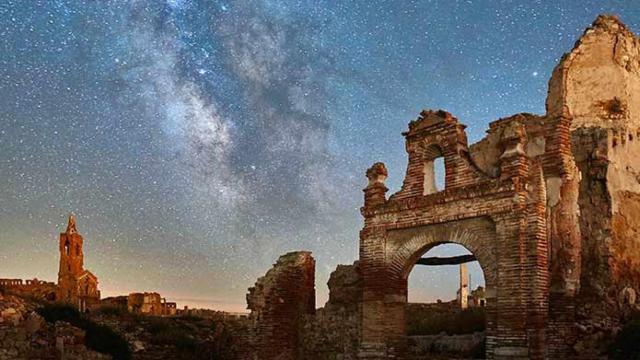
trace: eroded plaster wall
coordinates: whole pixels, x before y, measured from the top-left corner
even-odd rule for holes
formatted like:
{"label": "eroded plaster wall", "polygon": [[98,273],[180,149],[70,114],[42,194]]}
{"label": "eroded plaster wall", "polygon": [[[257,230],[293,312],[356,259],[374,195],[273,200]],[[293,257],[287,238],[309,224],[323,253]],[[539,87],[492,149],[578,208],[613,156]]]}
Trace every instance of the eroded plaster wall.
{"label": "eroded plaster wall", "polygon": [[572,129],[591,126],[613,128],[631,124],[638,125],[640,118],[640,104],[638,100],[640,87],[640,42],[619,19],[613,16],[599,16],[578,41],[572,51],[564,56],[554,71],[549,86],[549,92],[547,100],[547,114],[553,116],[568,114],[572,117]]}

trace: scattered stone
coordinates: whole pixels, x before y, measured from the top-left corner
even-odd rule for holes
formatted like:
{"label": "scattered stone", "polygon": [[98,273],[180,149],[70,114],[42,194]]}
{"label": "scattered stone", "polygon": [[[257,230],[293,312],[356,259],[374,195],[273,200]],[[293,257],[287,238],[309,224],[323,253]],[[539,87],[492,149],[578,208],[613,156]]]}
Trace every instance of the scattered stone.
{"label": "scattered stone", "polygon": [[145,349],[144,343],[142,341],[136,340],[132,342],[132,348],[133,352],[137,352],[144,351]]}

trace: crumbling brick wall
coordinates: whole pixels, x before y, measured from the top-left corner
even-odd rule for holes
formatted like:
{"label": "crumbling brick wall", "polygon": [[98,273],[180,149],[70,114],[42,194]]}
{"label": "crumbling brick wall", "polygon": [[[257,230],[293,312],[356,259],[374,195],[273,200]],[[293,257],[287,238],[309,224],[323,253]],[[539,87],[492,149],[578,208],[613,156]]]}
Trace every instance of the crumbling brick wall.
{"label": "crumbling brick wall", "polygon": [[[401,190],[387,198],[385,181],[389,173],[383,163],[375,163],[367,172],[368,184],[364,190],[364,227],[360,233],[360,261],[352,267],[339,267],[330,280],[330,299],[324,309],[306,312],[302,335],[294,341],[290,333],[280,340],[273,335],[272,327],[298,317],[305,311],[279,309],[279,303],[265,298],[266,288],[296,295],[309,287],[280,283],[279,278],[307,277],[293,270],[278,276],[280,269],[260,280],[247,298],[257,325],[257,335],[269,352],[274,343],[300,344],[298,355],[306,359],[354,358],[352,333],[359,333],[357,357],[361,359],[406,358],[407,350],[405,311],[407,300],[407,277],[417,260],[432,247],[448,241],[463,245],[476,256],[486,277],[487,359],[597,359],[607,337],[616,331],[633,309],[638,309],[637,294],[640,288],[640,143],[640,41],[614,16],[599,16],[554,70],[550,80],[545,115],[518,114],[491,122],[486,138],[469,146],[463,125],[449,112],[424,110],[404,134],[409,162]],[[444,158],[446,186],[441,190],[434,188],[434,159]],[[288,355],[297,353],[292,347],[283,347]],[[304,296],[295,297],[298,304],[304,303]]]}
{"label": "crumbling brick wall", "polygon": [[[365,358],[380,359],[393,357],[406,358],[408,349],[405,315],[408,276],[417,260],[431,248],[447,241],[463,245],[476,256],[485,274],[487,286],[487,358],[543,358],[548,286],[548,264],[544,184],[541,161],[528,155],[527,116],[517,116],[492,123],[491,129],[499,160],[490,162],[498,171],[493,175],[475,163],[468,147],[463,127],[454,116],[444,111],[423,111],[418,119],[410,123],[409,130],[405,134],[409,162],[402,190],[386,199],[384,182],[387,172],[383,165],[377,164],[367,171],[369,183],[365,190],[365,202],[362,212],[365,218],[365,228],[361,231],[360,255],[363,277],[362,333],[360,354]],[[434,155],[445,157],[445,189],[437,193],[424,192],[429,182],[425,177]]]}
{"label": "crumbling brick wall", "polygon": [[306,316],[315,314],[315,262],[310,252],[300,251],[286,254],[280,257],[274,266],[262,277],[258,279],[254,287],[250,288],[247,297],[248,307],[251,311],[250,318],[252,322],[249,355],[244,358],[264,360],[278,359],[283,360],[301,359],[300,352],[302,348],[300,334]]}
{"label": "crumbling brick wall", "polygon": [[[405,347],[401,305],[406,302],[406,275],[417,258],[435,242],[460,242],[476,255],[485,273],[499,272],[494,284],[488,277],[487,338],[487,359],[589,358],[597,356],[597,349],[585,349],[585,335],[595,331],[595,339],[613,331],[635,305],[640,278],[640,243],[637,239],[640,223],[640,150],[635,139],[640,135],[640,41],[614,16],[600,16],[556,67],[550,80],[546,115],[517,114],[491,123],[487,136],[476,144],[468,146],[464,128],[452,115],[443,111],[423,111],[404,134],[409,161],[401,190],[387,199],[385,181],[388,170],[379,162],[367,171],[369,181],[362,210],[365,222],[360,241],[360,258],[364,280],[361,354],[366,358],[403,357]],[[433,192],[431,167],[435,157],[443,157],[445,164],[445,189]],[[484,234],[474,226],[483,218],[493,227]]]}
{"label": "crumbling brick wall", "polygon": [[[578,316],[573,320],[579,332],[572,338],[574,351],[584,358],[595,358],[603,346],[603,340],[624,321],[634,305],[625,300],[624,292],[635,294],[640,285],[640,245],[637,234],[640,229],[640,145],[636,142],[640,125],[640,42],[615,16],[600,16],[578,41],[572,51],[565,55],[554,71],[550,81],[547,102],[547,114],[563,114],[570,119],[572,152],[580,172],[578,209],[581,238],[579,259],[581,267],[577,296],[573,302]],[[554,339],[568,339],[565,335]],[[557,264],[563,259],[556,259]]]}

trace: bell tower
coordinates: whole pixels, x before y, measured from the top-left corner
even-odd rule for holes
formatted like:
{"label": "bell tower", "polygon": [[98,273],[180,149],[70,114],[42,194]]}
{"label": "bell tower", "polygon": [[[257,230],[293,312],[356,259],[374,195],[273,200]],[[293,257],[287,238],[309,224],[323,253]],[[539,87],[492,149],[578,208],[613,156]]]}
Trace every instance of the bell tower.
{"label": "bell tower", "polygon": [[77,280],[83,273],[83,237],[77,231],[75,217],[72,213],[69,217],[68,224],[65,232],[60,234],[59,246],[60,256],[60,261],[58,277],[58,285],[60,293],[58,299],[70,302],[74,301],[78,294],[77,284]]}

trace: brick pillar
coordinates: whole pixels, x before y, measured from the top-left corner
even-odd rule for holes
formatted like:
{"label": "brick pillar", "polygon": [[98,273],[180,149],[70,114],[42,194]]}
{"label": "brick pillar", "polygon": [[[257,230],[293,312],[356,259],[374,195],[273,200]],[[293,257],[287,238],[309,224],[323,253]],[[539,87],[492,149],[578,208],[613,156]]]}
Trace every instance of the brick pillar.
{"label": "brick pillar", "polygon": [[522,262],[523,248],[523,236],[522,227],[525,223],[521,211],[513,211],[495,218],[497,235],[496,244],[497,258],[500,259],[498,270],[495,305],[496,317],[496,330],[492,339],[494,343],[493,352],[493,359],[500,360],[529,359],[529,353],[526,324],[527,304],[524,298]]}
{"label": "brick pillar", "polygon": [[531,186],[528,190],[528,198],[526,207],[527,221],[524,238],[525,244],[523,262],[523,283],[526,287],[524,292],[527,302],[527,323],[530,359],[545,359],[547,344],[546,330],[549,316],[549,249],[547,233],[546,208],[546,188],[541,164],[535,164],[531,169],[531,175],[528,182]]}
{"label": "brick pillar", "polygon": [[[385,229],[376,225],[365,214],[365,226],[360,233],[360,265],[363,276],[363,281],[361,342],[358,357],[362,359],[386,359],[385,326],[385,294],[387,282],[384,260]],[[384,183],[387,176],[387,170],[383,163],[375,163],[366,173],[369,182],[364,191],[364,200],[363,215],[366,210],[370,210],[386,203],[386,193],[387,189]]]}
{"label": "brick pillar", "polygon": [[524,151],[526,135],[524,127],[519,121],[514,120],[504,129],[501,140],[504,151],[501,157],[501,179],[511,179],[516,193],[513,200],[514,204],[511,211],[498,217],[496,221],[498,259],[501,259],[498,271],[496,306],[497,316],[497,329],[495,335],[495,346],[493,350],[493,358],[497,360],[508,359],[529,359],[529,347],[527,329],[527,307],[526,290],[524,289],[525,269],[524,259],[526,255],[526,229],[527,223],[525,203],[527,196],[525,189],[526,177],[529,172],[529,161]]}
{"label": "brick pillar", "polygon": [[[549,319],[547,327],[547,358],[552,359],[574,358],[573,345],[576,341],[575,314],[575,299],[580,286],[582,237],[580,228],[581,220],[579,215],[580,171],[576,165],[576,159],[580,159],[583,155],[590,156],[593,149],[588,146],[583,148],[578,140],[576,144],[572,144],[570,128],[572,119],[566,112],[551,119],[547,125],[547,142],[543,162],[546,187],[547,227],[548,231],[550,268],[549,277]],[[588,178],[588,172],[582,175]]]}
{"label": "brick pillar", "polygon": [[360,264],[363,277],[362,315],[361,340],[359,354],[359,359],[386,359],[385,309],[385,295],[387,283],[384,261],[384,248],[385,238],[379,234],[384,233],[384,229],[376,229],[373,225],[362,230],[360,234]]}

